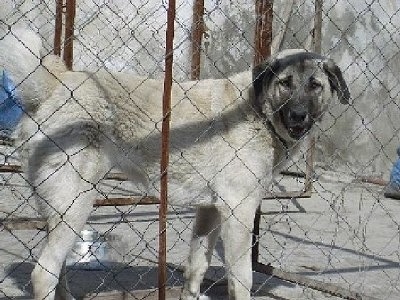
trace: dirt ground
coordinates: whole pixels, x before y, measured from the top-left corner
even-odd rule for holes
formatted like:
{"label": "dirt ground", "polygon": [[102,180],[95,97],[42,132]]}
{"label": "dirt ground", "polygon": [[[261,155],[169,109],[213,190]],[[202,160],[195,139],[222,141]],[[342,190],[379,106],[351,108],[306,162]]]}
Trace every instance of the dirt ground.
{"label": "dirt ground", "polygon": [[[254,272],[254,284],[252,292],[254,299],[342,299],[348,297],[356,299],[400,299],[400,201],[383,198],[381,186],[356,182],[349,175],[321,172],[314,182],[312,197],[304,199],[274,200],[264,200],[262,207],[263,215],[261,221],[259,262],[271,265],[285,276],[293,275],[307,282],[319,281],[337,288],[336,296],[299,284],[293,283],[268,275]],[[72,292],[77,298],[96,299],[155,299],[154,290],[157,286],[158,206],[102,207],[95,209],[86,229],[96,230],[104,236],[104,253],[98,255],[99,260],[90,265],[76,262],[70,256],[67,274]],[[0,299],[31,299],[30,274],[33,268],[33,263],[39,252],[46,233],[35,230],[7,230],[2,226],[0,230]],[[182,267],[185,262],[194,214],[193,210],[171,207],[168,216],[168,299],[176,299],[182,280]],[[0,188],[0,217],[7,220],[11,218],[37,216],[28,186],[20,174],[1,174],[2,184]],[[226,283],[222,266],[223,257],[222,244],[218,243],[212,261],[203,289],[210,299],[226,299]],[[130,195],[130,184],[104,181],[101,188],[114,195]],[[300,189],[302,181],[291,179],[284,184],[291,189]]]}

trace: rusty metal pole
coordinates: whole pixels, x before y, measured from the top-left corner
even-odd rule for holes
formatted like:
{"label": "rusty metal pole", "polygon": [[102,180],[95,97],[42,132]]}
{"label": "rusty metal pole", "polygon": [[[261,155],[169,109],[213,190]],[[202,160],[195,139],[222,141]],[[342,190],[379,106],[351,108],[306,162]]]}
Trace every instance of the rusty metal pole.
{"label": "rusty metal pole", "polygon": [[256,0],[255,4],[256,18],[254,44],[255,42],[255,47],[254,66],[260,63],[264,60],[271,55],[272,33],[273,6],[273,0]]}
{"label": "rusty metal pole", "polygon": [[54,44],[54,54],[60,56],[61,54],[61,45],[62,27],[63,7],[63,0],[56,0],[56,4],[55,23]]}
{"label": "rusty metal pole", "polygon": [[191,33],[192,42],[191,47],[191,80],[198,80],[200,77],[201,50],[202,40],[204,29],[204,0],[195,0],[193,7],[193,17]]}
{"label": "rusty metal pole", "polygon": [[[271,55],[272,35],[273,6],[273,0],[256,0],[255,6],[256,14],[255,36],[254,39],[255,48],[254,65],[256,65],[260,63]],[[252,252],[252,257],[253,269],[255,269],[258,263],[259,251],[259,228],[261,216],[261,208],[259,207],[256,212],[254,223],[253,231]]]}
{"label": "rusty metal pole", "polygon": [[73,51],[74,29],[74,24],[76,9],[76,0],[66,0],[66,10],[65,25],[64,48],[63,58],[68,69],[72,71],[73,63]]}
{"label": "rusty metal pole", "polygon": [[315,14],[314,19],[313,40],[313,51],[317,53],[321,53],[322,47],[322,18],[323,0],[315,0]]}
{"label": "rusty metal pole", "polygon": [[[317,53],[321,54],[322,46],[322,18],[323,0],[315,0],[315,12],[314,19],[313,38],[312,43],[313,51]],[[308,139],[308,147],[306,157],[306,170],[305,187],[305,191],[311,192],[312,188],[312,183],[313,179],[312,179],[314,171],[315,149],[315,145],[316,143],[314,135],[310,135]]]}
{"label": "rusty metal pole", "polygon": [[158,277],[158,300],[165,300],[166,294],[167,267],[166,264],[166,221],[168,198],[168,174],[169,152],[169,136],[170,128],[171,106],[172,75],[173,59],[173,50],[174,28],[176,4],[174,0],[169,0],[168,4],[167,19],[166,41],[165,60],[165,71],[164,84],[163,103],[162,138],[161,145],[162,149],[161,158],[161,179],[160,196],[159,217],[159,253],[158,266],[159,270]]}

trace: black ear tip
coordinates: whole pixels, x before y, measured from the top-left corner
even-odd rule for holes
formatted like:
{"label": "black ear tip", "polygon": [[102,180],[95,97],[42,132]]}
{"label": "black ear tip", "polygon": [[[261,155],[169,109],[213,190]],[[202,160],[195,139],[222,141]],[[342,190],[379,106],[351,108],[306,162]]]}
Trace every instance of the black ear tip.
{"label": "black ear tip", "polygon": [[345,102],[343,103],[348,104],[350,101],[351,95],[348,89],[346,89],[344,96],[344,100]]}
{"label": "black ear tip", "polygon": [[349,104],[350,102],[351,95],[349,91],[347,86],[345,86],[341,88],[343,89],[339,91],[341,92],[340,93],[339,98],[341,103],[344,104]]}
{"label": "black ear tip", "polygon": [[347,85],[343,77],[342,73],[340,69],[332,59],[327,59],[324,63],[323,65],[324,69],[328,76],[333,90],[336,90],[339,99],[342,104],[349,104],[349,103],[351,96]]}

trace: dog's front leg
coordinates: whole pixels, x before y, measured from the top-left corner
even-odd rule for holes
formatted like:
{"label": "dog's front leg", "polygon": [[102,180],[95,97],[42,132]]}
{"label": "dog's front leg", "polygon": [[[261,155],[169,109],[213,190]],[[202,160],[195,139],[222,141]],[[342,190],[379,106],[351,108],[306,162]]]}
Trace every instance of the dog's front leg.
{"label": "dog's front leg", "polygon": [[224,244],[225,260],[225,264],[228,281],[229,300],[250,300],[250,293],[252,285],[252,270],[251,257],[252,235],[254,216],[257,205],[255,204],[247,203],[250,205],[242,204],[232,210],[230,215],[222,224],[221,236]]}

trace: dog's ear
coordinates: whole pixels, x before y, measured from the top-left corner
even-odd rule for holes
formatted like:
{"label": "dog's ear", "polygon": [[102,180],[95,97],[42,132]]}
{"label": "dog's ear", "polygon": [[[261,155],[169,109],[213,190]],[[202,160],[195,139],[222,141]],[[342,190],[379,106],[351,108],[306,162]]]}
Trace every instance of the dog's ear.
{"label": "dog's ear", "polygon": [[255,98],[257,99],[259,95],[262,91],[265,86],[268,86],[276,72],[278,68],[278,60],[269,59],[264,62],[254,67],[252,73],[253,86]]}
{"label": "dog's ear", "polygon": [[326,59],[323,63],[323,70],[324,70],[328,77],[331,89],[336,91],[337,94],[339,99],[342,104],[349,104],[350,94],[348,87],[343,77],[342,73],[340,69],[335,63],[332,59]]}

